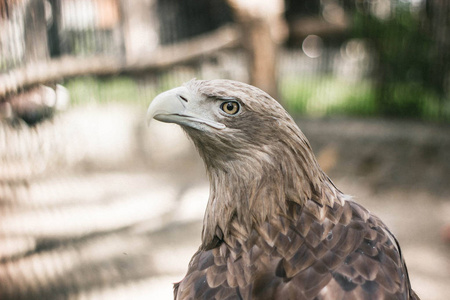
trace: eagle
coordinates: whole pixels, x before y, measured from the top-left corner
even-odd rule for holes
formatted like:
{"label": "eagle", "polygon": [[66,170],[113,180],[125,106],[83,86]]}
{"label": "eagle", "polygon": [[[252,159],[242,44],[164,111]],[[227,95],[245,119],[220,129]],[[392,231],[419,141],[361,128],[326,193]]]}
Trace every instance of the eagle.
{"label": "eagle", "polygon": [[279,103],[262,90],[241,82],[221,79],[211,80],[192,80],[178,87],[160,94],[150,103],[146,119],[179,124],[193,142],[205,164],[210,184],[210,193],[203,221],[201,244],[189,263],[186,276],[174,286],[174,298],[179,300],[192,299],[253,299],[315,299],[319,300],[384,299],[419,299],[411,287],[406,266],[397,240],[381,220],[336,187],[330,179],[321,169],[306,138],[293,119]]}

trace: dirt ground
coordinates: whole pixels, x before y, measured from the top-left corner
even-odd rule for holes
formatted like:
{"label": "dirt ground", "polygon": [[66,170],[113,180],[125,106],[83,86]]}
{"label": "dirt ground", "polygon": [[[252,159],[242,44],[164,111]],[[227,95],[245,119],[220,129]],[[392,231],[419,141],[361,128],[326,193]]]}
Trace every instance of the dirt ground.
{"label": "dirt ground", "polygon": [[[11,148],[26,147],[21,153],[26,160],[17,159],[17,153],[3,156],[0,187],[0,299],[172,299],[172,282],[179,281],[183,276],[190,258],[200,244],[201,223],[208,195],[208,185],[202,164],[189,141],[176,126],[154,123],[148,130],[144,125],[142,113],[124,107],[94,108],[69,113],[51,123],[34,130],[9,131],[3,124],[0,145],[5,154]],[[450,245],[442,240],[441,231],[445,224],[450,224],[450,128],[446,126],[402,121],[339,119],[299,119],[298,123],[309,139],[321,164],[337,186],[384,220],[399,240],[408,267],[413,288],[422,299],[445,300],[450,294]]]}

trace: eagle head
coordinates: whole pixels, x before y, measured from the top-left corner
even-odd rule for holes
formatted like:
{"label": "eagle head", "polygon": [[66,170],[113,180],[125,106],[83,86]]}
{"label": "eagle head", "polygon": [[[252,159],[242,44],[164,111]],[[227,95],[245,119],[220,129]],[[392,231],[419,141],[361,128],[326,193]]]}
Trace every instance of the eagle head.
{"label": "eagle head", "polygon": [[307,199],[317,198],[321,202],[323,181],[327,179],[318,165],[307,140],[292,118],[277,101],[258,88],[240,82],[228,80],[191,80],[182,86],[162,93],[153,100],[148,109],[148,121],[155,119],[160,121],[179,124],[193,141],[205,163],[210,181],[210,197],[205,217],[204,231],[210,240],[217,232],[217,228],[226,235],[227,224],[234,218],[251,227],[254,222],[261,223],[270,215],[285,210],[287,201],[302,203]]}
{"label": "eagle head", "polygon": [[292,133],[304,141],[306,140],[294,121],[278,102],[261,90],[253,86],[241,82],[219,79],[217,80],[192,80],[181,86],[165,92],[157,96],[152,102],[148,110],[148,122],[154,118],[159,121],[179,124],[187,133],[197,147],[208,167],[223,168],[231,162],[244,161],[249,158],[259,155],[263,158],[276,155],[276,146],[283,142],[289,144]]}

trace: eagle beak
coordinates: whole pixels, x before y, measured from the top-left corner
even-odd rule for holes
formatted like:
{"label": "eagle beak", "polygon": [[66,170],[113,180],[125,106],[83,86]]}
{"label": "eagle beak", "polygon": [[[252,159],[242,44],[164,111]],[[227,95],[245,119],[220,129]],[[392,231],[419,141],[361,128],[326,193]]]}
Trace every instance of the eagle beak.
{"label": "eagle beak", "polygon": [[147,124],[149,125],[152,119],[155,119],[162,122],[171,123],[175,123],[183,126],[187,126],[199,129],[202,129],[202,124],[218,129],[222,129],[226,127],[224,124],[205,118],[202,114],[204,111],[199,108],[198,101],[191,93],[188,88],[182,86],[159,94],[151,103],[147,112]]}
{"label": "eagle beak", "polygon": [[151,103],[148,109],[147,114],[147,124],[149,125],[152,119],[170,123],[172,118],[174,118],[170,116],[182,115],[185,110],[185,105],[182,104],[183,99],[186,99],[184,95],[188,93],[188,90],[184,87],[180,87],[164,92],[158,95]]}

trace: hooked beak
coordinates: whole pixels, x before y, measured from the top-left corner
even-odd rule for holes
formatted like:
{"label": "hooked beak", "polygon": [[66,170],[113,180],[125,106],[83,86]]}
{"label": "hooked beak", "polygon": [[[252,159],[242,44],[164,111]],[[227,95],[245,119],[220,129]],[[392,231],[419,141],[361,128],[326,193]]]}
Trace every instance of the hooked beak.
{"label": "hooked beak", "polygon": [[218,129],[224,129],[225,125],[221,123],[208,119],[201,115],[201,111],[197,112],[195,111],[199,109],[195,102],[198,101],[186,87],[182,86],[159,94],[151,103],[147,112],[147,124],[149,125],[152,119],[155,119],[162,122],[179,124],[179,125],[192,127],[198,129],[202,129],[202,124]]}

